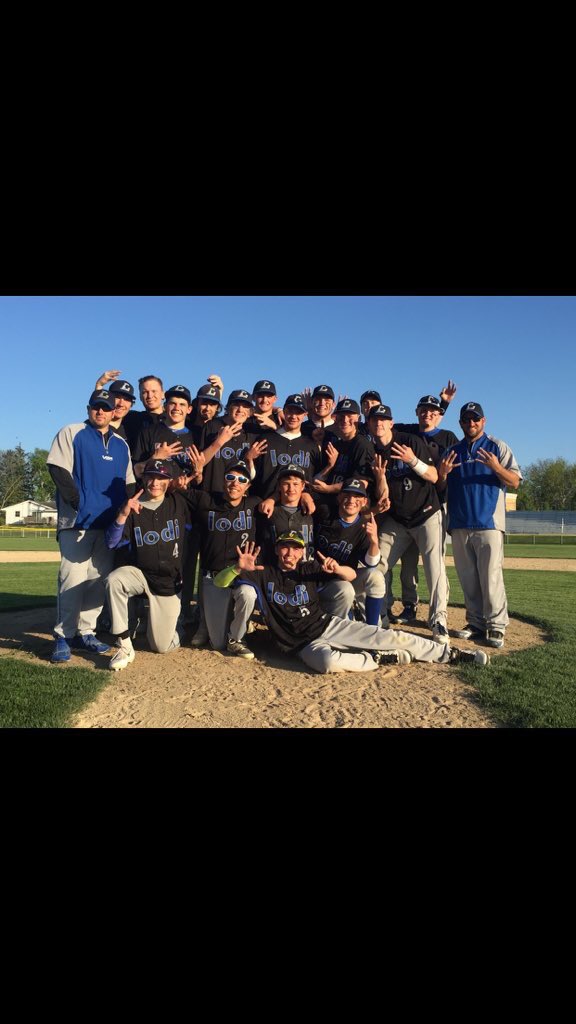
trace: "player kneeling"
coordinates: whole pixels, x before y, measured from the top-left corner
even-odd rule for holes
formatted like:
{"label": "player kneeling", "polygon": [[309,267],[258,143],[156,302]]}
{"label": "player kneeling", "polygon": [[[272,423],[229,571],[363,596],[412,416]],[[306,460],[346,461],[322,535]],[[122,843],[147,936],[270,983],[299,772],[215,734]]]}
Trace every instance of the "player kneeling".
{"label": "player kneeling", "polygon": [[143,488],[119,510],[115,521],[106,531],[107,546],[118,551],[117,560],[126,562],[111,572],[105,581],[111,614],[111,631],[117,638],[118,651],[111,659],[109,668],[116,671],[126,667],[136,658],[128,625],[128,602],[130,597],[145,594],[149,602],[147,637],[151,649],[158,653],[166,653],[181,646],[176,627],[181,608],[180,592],[182,587],[181,573],[184,532],[190,521],[189,505],[181,494],[168,492],[172,476],[169,466],[161,460],[150,459],[142,471]]}
{"label": "player kneeling", "polygon": [[244,554],[237,546],[238,563],[220,571],[214,580],[215,587],[226,587],[236,583],[254,587],[271,632],[282,651],[296,654],[311,668],[321,673],[345,671],[374,671],[381,664],[403,664],[413,660],[453,664],[464,662],[487,665],[490,657],[483,652],[462,652],[444,643],[438,643],[409,633],[351,621],[328,615],[322,609],[317,592],[317,586],[336,576],[348,581],[355,579],[356,573],[351,567],[339,565],[335,560],[320,553],[311,561],[303,561],[306,543],[300,531],[289,531],[278,537],[276,544],[277,566],[258,566],[256,562],[260,549],[251,543]]}

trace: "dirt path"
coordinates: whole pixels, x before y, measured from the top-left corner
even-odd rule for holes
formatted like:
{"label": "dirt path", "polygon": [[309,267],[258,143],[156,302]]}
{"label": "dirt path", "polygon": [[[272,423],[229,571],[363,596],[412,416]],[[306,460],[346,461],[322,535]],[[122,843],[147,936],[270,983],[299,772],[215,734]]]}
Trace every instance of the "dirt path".
{"label": "dirt path", "polygon": [[[339,727],[372,728],[497,728],[492,718],[479,707],[475,688],[459,681],[456,671],[446,666],[422,664],[381,668],[372,673],[348,673],[325,675],[310,673],[299,659],[282,656],[271,642],[267,630],[260,627],[248,638],[258,660],[247,662],[215,652],[185,647],[169,655],[151,654],[143,638],[136,641],[137,659],[125,670],[116,674],[106,671],[107,683],[95,701],[74,719],[75,728],[222,728],[269,727],[314,728]],[[18,658],[31,657],[47,662],[52,648],[51,632],[54,620],[54,608],[0,614],[0,647]],[[534,626],[512,619],[506,634],[506,649],[490,652],[494,658],[545,642],[544,634]],[[66,673],[68,665],[91,667],[96,671],[105,670],[110,655],[94,656],[73,655],[71,662],[54,669]],[[464,609],[449,608],[449,628],[460,628],[464,623]],[[410,630],[429,637],[425,622],[428,607],[422,604],[419,624]],[[454,641],[461,647],[472,649],[470,642]]]}

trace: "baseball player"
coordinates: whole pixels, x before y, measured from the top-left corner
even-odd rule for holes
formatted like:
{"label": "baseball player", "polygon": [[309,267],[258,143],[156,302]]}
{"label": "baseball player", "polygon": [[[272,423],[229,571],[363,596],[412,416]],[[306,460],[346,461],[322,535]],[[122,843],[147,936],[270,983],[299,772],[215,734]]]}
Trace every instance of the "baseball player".
{"label": "baseball player", "polygon": [[352,477],[362,480],[365,486],[371,478],[371,466],[374,454],[374,447],[368,439],[359,434],[358,429],[360,410],[358,403],[351,398],[344,398],[338,404],[334,413],[335,421],[334,428],[326,430],[322,444],[322,469],[315,476],[312,486],[314,494],[334,496],[330,503],[336,511],[337,505],[335,497],[342,488],[343,480]]}
{"label": "baseball player", "polygon": [[308,411],[308,418],[302,425],[302,433],[306,436],[313,437],[317,430],[323,430],[334,425],[332,414],[336,403],[333,389],[328,385],[322,384],[315,387],[311,394],[309,388],[304,388],[302,393],[307,403]]}
{"label": "baseball player", "polygon": [[[205,447],[202,452],[205,459],[202,482],[202,488],[211,494],[223,493],[224,488],[224,479],[231,466],[250,457],[251,464],[265,449],[265,442],[259,442],[257,434],[245,425],[254,407],[252,396],[244,389],[235,389],[230,393],[224,417],[216,417],[207,424],[205,430]],[[252,464],[248,468],[250,479],[256,474]]]}
{"label": "baseball player", "polygon": [[[147,376],[139,379],[139,394],[144,407],[144,411],[134,410],[133,403],[122,419],[123,436],[127,439],[131,452],[133,452],[139,432],[145,426],[155,425],[163,414],[163,404],[164,394],[162,381],[159,377]],[[120,375],[120,370],[108,370],[101,375],[96,384],[96,388],[107,388],[110,382],[117,382]]]}
{"label": "baseball player", "polygon": [[461,408],[459,421],[465,438],[446,452],[439,465],[439,481],[447,485],[448,531],[451,535],[454,562],[464,594],[467,617],[466,627],[454,634],[464,639],[483,640],[491,647],[502,648],[508,619],[507,602],[502,570],[504,553],[505,511],[505,487],[518,488],[522,476],[513,452],[503,441],[485,433],[486,418],[481,404],[469,401]]}
{"label": "baseball player", "polygon": [[111,568],[113,559],[105,543],[104,531],[113,519],[116,510],[136,488],[128,446],[125,440],[110,428],[115,408],[115,400],[106,389],[98,389],[89,397],[87,421],[63,427],[53,440],[47,459],[48,469],[55,485],[58,514],[57,534],[61,555],[58,583],[57,623],[54,629],[55,644],[50,661],[67,662],[71,657],[70,646],[95,653],[103,653],[109,650],[108,646],[98,641],[95,635],[96,623],[104,603],[104,580]]}
{"label": "baseball player", "polygon": [[[222,592],[214,587],[214,577],[233,558],[237,546],[243,547],[256,537],[257,507],[261,501],[260,497],[249,496],[250,479],[247,464],[238,460],[225,469],[223,493],[213,494],[200,490],[186,492],[193,522],[200,533],[200,557],[202,573],[202,608],[208,636],[213,648],[250,660],[255,656],[243,641],[255,603],[255,597],[251,588],[239,588],[234,594]],[[194,636],[193,645],[200,646],[200,640]]]}
{"label": "baseball player", "polygon": [[262,551],[262,560],[267,563],[274,564],[275,558],[275,547],[278,536],[291,530],[297,530],[302,534],[306,542],[305,558],[312,558],[314,553],[313,518],[302,509],[302,502],[305,495],[306,479],[305,471],[300,465],[289,464],[279,470],[274,498],[265,499],[258,508],[263,515],[259,518],[259,527],[257,531],[257,541]]}
{"label": "baseball player", "polygon": [[143,487],[119,509],[115,519],[106,529],[106,541],[108,548],[117,552],[117,562],[122,563],[110,573],[105,583],[111,614],[111,632],[116,636],[118,649],[110,661],[110,669],[117,671],[126,668],[135,658],[128,622],[128,602],[131,597],[145,594],[148,602],[147,639],[153,652],[166,653],[181,646],[176,624],[180,613],[180,592],[182,588],[182,553],[185,530],[190,528],[190,510],[186,499],[178,492],[171,493],[172,469],[166,461],[151,458],[145,465],[141,476]]}
{"label": "baseball player", "polygon": [[379,625],[385,591],[384,576],[376,569],[380,561],[380,553],[377,524],[372,513],[364,514],[369,504],[366,487],[361,480],[352,478],[345,481],[338,495],[338,514],[334,517],[331,507],[325,504],[317,506],[314,521],[316,551],[354,569],[357,576],[351,581],[336,579],[329,581],[319,592],[320,601],[324,610],[332,615],[347,619],[356,598],[361,597],[365,612],[365,621],[370,625]]}
{"label": "baseball player", "polygon": [[[274,494],[281,469],[294,465],[303,468],[306,480],[310,485],[316,473],[321,470],[321,459],[319,446],[312,438],[303,435],[301,428],[306,415],[305,403],[302,394],[292,394],[287,397],[283,407],[284,424],[274,431],[268,431],[262,435],[261,440],[266,440],[266,448],[258,459],[256,468],[255,488],[264,500]],[[310,494],[308,500],[307,510],[312,513],[314,509],[314,502]]]}
{"label": "baseball player", "polygon": [[138,436],[134,454],[134,471],[138,479],[146,462],[153,457],[160,460],[168,460],[172,462],[175,475],[184,473],[192,480],[201,479],[200,472],[204,460],[195,446],[195,434],[186,427],[186,419],[191,411],[191,394],[186,386],[178,384],[166,390],[165,412],[160,422],[153,426],[144,427]]}
{"label": "baseball player", "polygon": [[366,437],[370,438],[367,420],[369,411],[373,406],[381,404],[382,400],[379,392],[372,389],[362,393],[360,400],[360,407],[364,420],[358,423],[358,430],[360,434]]}
{"label": "baseball player", "polygon": [[439,643],[397,630],[391,630],[330,616],[322,609],[317,591],[318,584],[325,584],[334,576],[350,582],[355,578],[355,570],[319,553],[313,561],[303,561],[306,543],[299,531],[291,531],[278,537],[276,546],[277,566],[257,565],[259,548],[250,543],[245,552],[237,548],[237,561],[217,574],[214,583],[216,587],[251,586],[255,591],[274,639],[283,652],[297,654],[306,665],[320,673],[348,671],[374,671],[382,664],[406,664],[413,660],[457,664],[461,662],[482,665],[489,664],[489,657],[484,651],[462,652],[449,646],[448,642]]}
{"label": "baseball player", "polygon": [[275,430],[282,425],[283,418],[280,410],[274,408],[277,398],[276,385],[268,380],[259,380],[254,386],[252,394],[255,404],[254,412],[247,422],[246,427],[254,432]]}
{"label": "baseball player", "polygon": [[383,404],[372,408],[369,413],[368,423],[375,450],[380,457],[382,470],[375,464],[371,469],[376,480],[385,471],[389,490],[390,509],[380,517],[379,532],[381,559],[380,571],[385,575],[396,563],[411,542],[415,541],[422,557],[430,596],[430,609],[429,624],[433,630],[433,639],[444,642],[447,638],[447,600],[445,567],[442,553],[443,545],[442,511],[435,485],[439,475],[426,445],[418,436],[406,434],[395,429],[391,408]]}

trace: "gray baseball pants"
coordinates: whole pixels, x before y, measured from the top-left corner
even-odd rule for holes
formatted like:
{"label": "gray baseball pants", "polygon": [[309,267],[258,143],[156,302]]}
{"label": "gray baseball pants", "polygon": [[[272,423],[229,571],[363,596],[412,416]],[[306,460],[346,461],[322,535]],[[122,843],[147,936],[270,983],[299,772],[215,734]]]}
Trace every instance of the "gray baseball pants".
{"label": "gray baseball pants", "polygon": [[84,530],[66,529],[59,532],[58,539],[61,555],[61,560],[58,578],[57,623],[54,629],[54,636],[70,639],[77,635],[84,636],[95,632],[98,617],[103,608],[105,596],[105,578],[113,567],[114,553],[106,546],[103,530]]}
{"label": "gray baseball pants", "polygon": [[405,650],[411,653],[414,660],[439,663],[444,663],[449,660],[450,646],[446,643],[438,643],[401,630],[383,629],[379,627],[332,617],[322,635],[298,652],[298,656],[311,668],[321,673],[348,671],[374,671],[379,667],[368,651],[377,650]]}
{"label": "gray baseball pants", "polygon": [[437,623],[447,626],[447,584],[443,551],[444,531],[442,510],[438,510],[420,526],[407,528],[385,513],[379,525],[379,539],[381,555],[380,571],[386,576],[387,571],[393,568],[403,553],[414,539],[420,552],[430,596],[429,625],[433,626]]}
{"label": "gray baseball pants", "polygon": [[376,568],[356,568],[357,577],[351,582],[340,579],[333,579],[317,593],[323,610],[329,614],[343,619],[347,618],[357,596],[380,598],[384,597],[385,589],[384,579],[381,572]]}
{"label": "gray baseball pants", "polygon": [[242,640],[246,633],[250,617],[255,607],[257,596],[255,588],[247,585],[223,588],[215,586],[211,574],[202,578],[202,607],[211,645],[216,650],[225,650],[228,634],[235,640]]}
{"label": "gray baseball pants", "polygon": [[452,534],[452,547],[455,566],[464,594],[468,622],[482,630],[493,628],[504,632],[509,621],[502,568],[504,555],[504,534],[499,530],[479,530],[453,529]]}
{"label": "gray baseball pants", "polygon": [[[401,598],[403,605],[410,604],[416,605],[418,601],[418,588],[419,576],[418,572],[419,550],[417,544],[413,541],[404,552],[401,557],[401,569],[400,573],[401,591]],[[386,577],[387,610],[391,610],[394,603],[394,598],[392,584],[392,571],[388,570]],[[442,556],[445,561],[447,539],[446,520],[446,508],[442,505],[442,529],[443,535]],[[446,573],[446,606],[449,602],[449,581]]]}
{"label": "gray baseball pants", "polygon": [[158,653],[166,653],[180,647],[180,640],[175,627],[181,610],[181,602],[180,595],[159,595],[152,593],[145,576],[136,566],[122,566],[111,572],[106,582],[106,586],[111,614],[111,632],[117,636],[128,631],[128,602],[131,597],[146,593],[149,603],[147,630],[147,638],[151,649]]}

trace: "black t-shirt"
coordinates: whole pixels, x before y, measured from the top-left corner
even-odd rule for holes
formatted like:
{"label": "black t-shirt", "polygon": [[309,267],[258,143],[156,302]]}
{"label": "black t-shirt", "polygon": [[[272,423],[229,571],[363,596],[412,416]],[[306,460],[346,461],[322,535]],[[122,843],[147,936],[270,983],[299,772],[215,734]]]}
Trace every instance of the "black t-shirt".
{"label": "black t-shirt", "polygon": [[313,517],[304,513],[298,508],[290,508],[280,505],[276,505],[270,519],[260,514],[257,518],[257,542],[261,547],[260,561],[265,564],[276,564],[275,544],[278,536],[285,532],[296,530],[301,532],[306,542],[305,558],[308,560],[312,558],[314,553]]}
{"label": "black t-shirt", "polygon": [[200,534],[200,556],[203,571],[217,572],[236,561],[238,556],[235,546],[242,546],[249,542],[256,540],[256,524],[260,515],[255,509],[262,499],[258,496],[245,496],[237,506],[232,506],[223,494],[211,495],[204,491],[199,490],[186,493],[186,497],[191,513],[192,520]]}
{"label": "black t-shirt", "polygon": [[292,464],[303,468],[308,481],[312,480],[321,467],[321,458],[319,446],[312,439],[301,436],[291,439],[275,431],[269,430],[259,438],[267,442],[267,451],[255,461],[256,476],[254,486],[264,499],[274,495],[279,471]]}
{"label": "black t-shirt", "polygon": [[[182,555],[185,531],[190,528],[191,517],[187,501],[179,492],[166,494],[158,508],[148,508],[143,505],[139,514],[131,514],[124,525],[115,550],[115,566],[134,565],[142,571],[153,593],[164,596],[173,595],[181,590]],[[113,523],[106,532],[116,532]]]}
{"label": "black t-shirt", "polygon": [[326,556],[334,558],[339,564],[349,566],[356,569],[359,562],[363,563],[370,545],[370,541],[364,528],[364,521],[362,516],[358,516],[356,522],[347,525],[339,516],[334,516],[332,509],[329,504],[318,505],[314,517],[315,545],[317,550]]}
{"label": "black t-shirt", "polygon": [[389,444],[383,446],[379,440],[374,440],[374,447],[377,453],[388,460],[386,475],[389,487],[391,506],[387,514],[407,527],[415,527],[420,525],[441,507],[435,484],[429,482],[418,475],[403,461],[391,458],[392,443],[408,445],[419,460],[428,465],[433,465],[433,461],[426,445],[418,436],[400,432],[394,427],[392,431],[392,439]]}
{"label": "black t-shirt", "polygon": [[[224,479],[225,475],[234,463],[244,458],[245,452],[257,438],[257,434],[244,428],[237,435],[219,449],[204,470],[202,486],[205,491],[215,495],[224,492]],[[217,417],[210,421],[204,429],[203,451],[211,445],[225,423],[223,418]]]}
{"label": "black t-shirt", "polygon": [[144,427],[138,436],[133,457],[134,465],[153,457],[155,450],[163,444],[171,444],[178,440],[182,446],[182,452],[167,461],[171,463],[175,476],[185,473],[189,475],[192,473],[192,462],[184,449],[196,443],[195,434],[186,429],[172,430],[163,420],[154,425]]}
{"label": "black t-shirt", "polygon": [[263,570],[250,572],[242,571],[236,579],[236,585],[249,584],[255,587],[258,595],[258,603],[264,614],[271,632],[282,650],[296,652],[321,635],[327,627],[330,617],[322,611],[316,588],[318,584],[325,583],[333,578],[333,574],[324,573],[319,563],[314,559],[310,561],[301,561],[293,572],[285,572],[273,566],[264,566]]}

